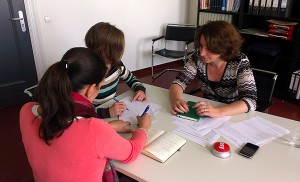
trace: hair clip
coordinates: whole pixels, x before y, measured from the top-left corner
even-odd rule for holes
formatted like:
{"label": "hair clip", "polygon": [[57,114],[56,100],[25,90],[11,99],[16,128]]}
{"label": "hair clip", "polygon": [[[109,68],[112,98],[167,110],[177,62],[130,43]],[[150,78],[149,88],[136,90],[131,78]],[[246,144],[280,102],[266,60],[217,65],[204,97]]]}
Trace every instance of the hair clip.
{"label": "hair clip", "polygon": [[69,62],[67,60],[63,60],[63,61],[65,64],[65,69],[68,69]]}

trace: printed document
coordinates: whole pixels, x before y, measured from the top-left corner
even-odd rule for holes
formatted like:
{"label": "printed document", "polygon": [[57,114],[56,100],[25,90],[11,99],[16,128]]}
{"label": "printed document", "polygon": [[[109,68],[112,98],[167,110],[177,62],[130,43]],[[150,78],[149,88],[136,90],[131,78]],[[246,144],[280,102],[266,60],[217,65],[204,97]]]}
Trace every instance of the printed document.
{"label": "printed document", "polygon": [[280,137],[289,133],[290,132],[286,129],[265,119],[258,116],[254,117],[246,120],[222,127],[213,130],[229,141],[234,145],[237,147],[241,147],[246,143],[248,142],[261,146],[276,139],[276,138]]}

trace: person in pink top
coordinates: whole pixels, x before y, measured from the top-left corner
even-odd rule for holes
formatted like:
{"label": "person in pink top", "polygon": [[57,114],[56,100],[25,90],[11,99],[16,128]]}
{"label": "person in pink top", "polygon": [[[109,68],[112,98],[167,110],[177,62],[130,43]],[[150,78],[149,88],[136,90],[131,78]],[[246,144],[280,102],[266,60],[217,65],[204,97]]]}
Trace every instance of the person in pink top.
{"label": "person in pink top", "polygon": [[[99,92],[103,80],[106,74],[107,68],[103,60],[92,51],[87,48],[72,48],[64,55],[62,60],[49,67],[42,78],[37,88],[37,102],[30,102],[25,104],[20,111],[20,128],[25,149],[36,182],[68,182],[81,181],[98,182],[103,181],[103,171],[108,159],[118,160],[123,163],[128,163],[134,161],[140,154],[147,138],[147,132],[151,124],[151,116],[147,114],[141,117],[137,116],[140,128],[132,133],[132,137],[128,140],[121,137],[109,123],[101,119],[94,117],[95,112],[90,105]],[[75,103],[74,97],[77,98]]]}

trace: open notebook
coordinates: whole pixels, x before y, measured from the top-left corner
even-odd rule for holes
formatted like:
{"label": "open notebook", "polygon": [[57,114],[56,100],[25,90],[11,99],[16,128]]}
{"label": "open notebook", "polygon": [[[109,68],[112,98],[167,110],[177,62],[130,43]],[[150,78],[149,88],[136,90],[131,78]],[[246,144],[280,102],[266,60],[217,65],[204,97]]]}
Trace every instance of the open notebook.
{"label": "open notebook", "polygon": [[171,132],[166,132],[162,130],[153,128],[149,130],[148,135],[147,143],[146,143],[142,153],[143,154],[162,163],[166,161],[187,142],[186,141],[185,139]]}

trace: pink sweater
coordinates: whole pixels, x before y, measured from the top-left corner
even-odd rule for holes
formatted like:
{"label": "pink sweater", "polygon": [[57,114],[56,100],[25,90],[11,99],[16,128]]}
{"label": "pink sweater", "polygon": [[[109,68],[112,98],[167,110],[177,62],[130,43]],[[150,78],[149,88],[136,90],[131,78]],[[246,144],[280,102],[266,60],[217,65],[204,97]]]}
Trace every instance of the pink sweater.
{"label": "pink sweater", "polygon": [[94,118],[82,118],[76,121],[58,138],[51,141],[51,146],[49,146],[39,137],[38,132],[41,121],[41,119],[36,117],[35,110],[37,103],[31,102],[24,105],[20,112],[20,126],[23,142],[29,162],[33,171],[33,174],[36,182],[72,182],[79,181],[98,182],[102,181],[102,176],[106,159],[108,158],[126,163],[130,162],[136,159],[139,155],[144,146],[146,135],[142,130],[136,130],[133,134],[131,139],[127,140],[123,138],[106,122],[100,119]]}

